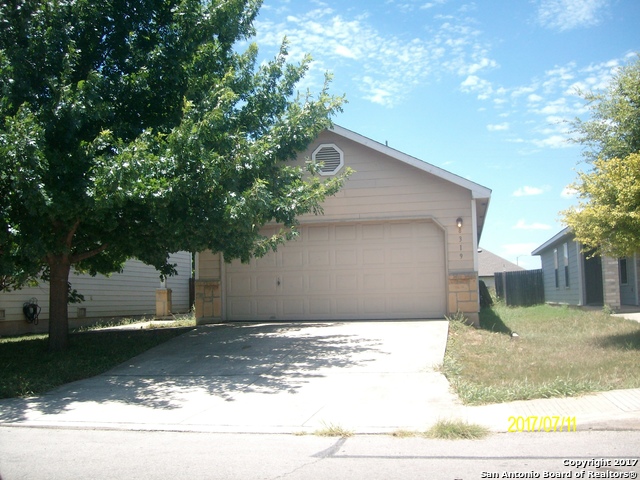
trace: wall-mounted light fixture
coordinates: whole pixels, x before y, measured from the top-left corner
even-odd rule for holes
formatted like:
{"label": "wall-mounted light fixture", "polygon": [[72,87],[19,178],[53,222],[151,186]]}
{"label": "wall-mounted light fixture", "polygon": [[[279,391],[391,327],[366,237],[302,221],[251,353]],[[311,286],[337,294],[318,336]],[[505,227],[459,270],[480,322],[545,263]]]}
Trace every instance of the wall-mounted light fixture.
{"label": "wall-mounted light fixture", "polygon": [[463,221],[461,217],[458,217],[456,221],[456,222],[458,229],[461,229],[463,225]]}

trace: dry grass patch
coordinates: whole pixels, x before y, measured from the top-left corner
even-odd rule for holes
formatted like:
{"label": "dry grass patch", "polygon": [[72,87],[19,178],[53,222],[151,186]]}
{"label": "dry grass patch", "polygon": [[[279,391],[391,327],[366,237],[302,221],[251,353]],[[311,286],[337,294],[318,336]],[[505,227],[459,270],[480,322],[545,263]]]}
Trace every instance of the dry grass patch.
{"label": "dry grass patch", "polygon": [[354,435],[353,431],[347,429],[339,425],[336,425],[332,423],[328,423],[322,422],[324,426],[313,433],[317,436],[328,437],[337,437],[346,438],[350,437]]}
{"label": "dry grass patch", "polygon": [[[539,306],[523,308],[512,308],[499,305],[481,312],[481,329],[475,329],[455,321],[451,321],[443,371],[463,401],[468,404],[492,403],[527,399],[577,395],[588,392],[640,387],[640,324],[635,322],[611,316],[601,311],[585,311],[563,307]],[[510,337],[513,331],[519,335],[517,340]]]}
{"label": "dry grass patch", "polygon": [[468,422],[457,420],[440,420],[429,429],[424,435],[427,438],[451,440],[472,440],[481,439],[489,435],[489,430],[485,427],[480,425],[467,423]]}

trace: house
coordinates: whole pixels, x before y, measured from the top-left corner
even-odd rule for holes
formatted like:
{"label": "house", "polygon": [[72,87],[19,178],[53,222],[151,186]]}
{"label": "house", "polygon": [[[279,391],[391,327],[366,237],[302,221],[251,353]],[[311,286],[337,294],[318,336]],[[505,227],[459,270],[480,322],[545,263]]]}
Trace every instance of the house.
{"label": "house", "polygon": [[540,255],[543,273],[545,296],[547,303],[563,304],[581,306],[607,306],[616,311],[623,305],[640,305],[638,294],[640,283],[638,277],[639,260],[637,255],[627,258],[618,258],[591,256],[575,238],[571,229],[567,227],[532,252],[532,255]]}
{"label": "house", "polygon": [[[133,259],[126,262],[123,271],[107,277],[102,275],[77,275],[72,272],[69,280],[73,288],[86,299],[82,303],[70,304],[68,308],[70,326],[74,328],[92,324],[101,319],[119,317],[154,316],[158,310],[158,305],[173,313],[188,312],[191,308],[189,284],[192,275],[191,254],[187,252],[179,252],[170,256],[170,262],[176,264],[177,275],[166,279],[165,284],[161,286],[159,273],[155,268]],[[13,335],[48,331],[49,286],[45,282],[36,287],[29,287],[14,291],[0,293],[0,335]],[[24,303],[29,303],[34,299],[40,309],[37,324],[27,322],[23,309]],[[170,289],[170,298],[166,298]],[[169,299],[170,306],[166,304]]]}
{"label": "house", "polygon": [[505,259],[485,249],[481,248],[478,250],[479,268],[479,279],[483,281],[488,288],[495,288],[495,273],[501,272],[522,271],[526,269]]}
{"label": "house", "polygon": [[[478,323],[478,244],[483,228],[491,194],[489,189],[339,126],[335,126],[320,135],[298,159],[299,164],[310,158],[323,161],[322,175],[334,175],[347,165],[355,171],[339,193],[323,202],[323,216],[306,215],[300,218],[300,236],[261,258],[254,258],[247,265],[235,260],[226,264],[221,254],[205,251],[196,255],[196,317],[199,324],[226,321],[295,321],[318,320],[421,319],[438,318],[461,311],[472,322]],[[277,226],[265,226],[266,236]]]}

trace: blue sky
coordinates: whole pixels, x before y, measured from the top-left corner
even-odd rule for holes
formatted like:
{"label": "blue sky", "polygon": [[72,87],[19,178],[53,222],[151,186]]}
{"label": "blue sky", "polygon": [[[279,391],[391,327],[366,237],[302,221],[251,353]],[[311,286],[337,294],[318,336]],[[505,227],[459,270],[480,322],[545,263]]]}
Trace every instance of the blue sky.
{"label": "blue sky", "polygon": [[325,70],[333,74],[331,93],[348,97],[344,111],[333,119],[339,125],[492,189],[492,198],[480,246],[527,268],[539,268],[539,258],[530,256],[531,251],[563,229],[558,212],[576,203],[567,186],[576,179],[576,170],[585,168],[580,146],[570,142],[568,119],[589,118],[585,103],[576,91],[603,89],[618,67],[631,61],[640,50],[640,3],[636,0],[514,0],[492,1],[438,0],[265,0],[255,24],[261,55],[273,56],[285,35],[289,41],[290,60],[297,61],[307,52],[315,59],[301,87],[317,92],[321,87]]}

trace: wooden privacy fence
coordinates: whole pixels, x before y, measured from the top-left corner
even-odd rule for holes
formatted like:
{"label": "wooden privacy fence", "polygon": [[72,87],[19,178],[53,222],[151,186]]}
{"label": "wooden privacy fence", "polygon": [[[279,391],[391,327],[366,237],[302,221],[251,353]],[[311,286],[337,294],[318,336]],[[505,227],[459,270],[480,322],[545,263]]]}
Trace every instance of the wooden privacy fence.
{"label": "wooden privacy fence", "polygon": [[495,280],[496,294],[498,298],[504,301],[507,306],[529,306],[544,303],[544,295],[543,274],[541,269],[536,270],[530,270],[506,272],[498,272],[494,273]]}

